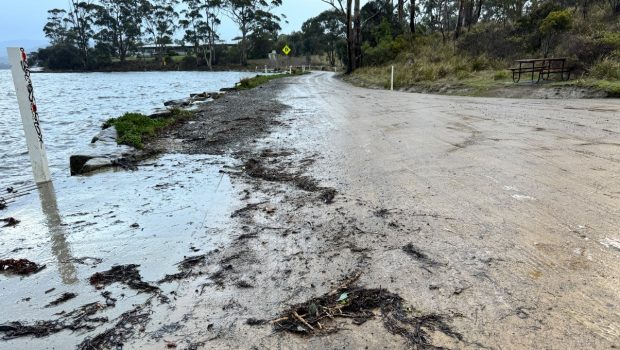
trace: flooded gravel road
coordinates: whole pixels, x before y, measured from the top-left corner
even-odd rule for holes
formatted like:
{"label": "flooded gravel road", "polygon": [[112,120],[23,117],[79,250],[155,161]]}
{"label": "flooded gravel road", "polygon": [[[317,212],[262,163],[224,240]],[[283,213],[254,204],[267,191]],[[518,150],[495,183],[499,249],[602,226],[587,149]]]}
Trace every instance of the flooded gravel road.
{"label": "flooded gravel road", "polygon": [[[95,301],[103,306],[88,317],[106,316],[106,321],[86,320],[94,329],[67,330],[39,339],[28,337],[0,341],[0,348],[69,348],[104,340],[102,348],[151,349],[174,347],[185,349],[359,349],[427,348],[472,349],[608,349],[620,346],[620,103],[614,100],[519,100],[452,97],[369,90],[348,86],[328,72],[276,80],[260,88],[216,100],[201,116],[153,143],[174,152],[140,166],[137,172],[106,173],[55,182],[56,203],[42,191],[43,210],[31,204],[39,201],[36,192],[0,214],[23,219],[16,228],[1,228],[3,257],[24,257],[47,265],[46,269],[25,278],[0,276],[3,312],[1,321],[75,320],[69,311]],[[140,264],[138,276],[147,286],[126,278],[112,285],[90,286],[89,277],[114,265]],[[79,294],[60,306],[44,307],[67,291]]]}

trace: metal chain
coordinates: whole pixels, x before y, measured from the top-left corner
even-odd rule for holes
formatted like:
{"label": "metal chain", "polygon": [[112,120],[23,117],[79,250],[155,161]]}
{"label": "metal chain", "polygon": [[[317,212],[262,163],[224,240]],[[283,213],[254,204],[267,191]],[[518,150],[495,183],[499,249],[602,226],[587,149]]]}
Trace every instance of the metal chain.
{"label": "metal chain", "polygon": [[27,60],[27,56],[24,49],[20,47],[21,55],[21,67],[24,73],[25,80],[26,82],[31,109],[34,126],[37,133],[41,148],[43,145],[43,138],[40,126],[39,114],[37,109],[36,100],[34,96],[34,91],[30,75],[31,74]]}

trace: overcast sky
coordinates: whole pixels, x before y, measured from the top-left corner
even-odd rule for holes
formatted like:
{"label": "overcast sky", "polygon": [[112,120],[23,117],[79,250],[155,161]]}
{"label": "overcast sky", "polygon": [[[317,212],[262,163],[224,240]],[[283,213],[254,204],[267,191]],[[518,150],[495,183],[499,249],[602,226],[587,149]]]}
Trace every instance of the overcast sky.
{"label": "overcast sky", "polygon": [[[0,41],[27,40],[46,40],[42,30],[46,22],[47,10],[54,8],[68,8],[69,0],[0,0]],[[283,0],[284,5],[272,11],[277,14],[283,13],[287,16],[288,24],[282,23],[283,31],[285,33],[300,29],[303,22],[329,8],[328,5],[319,0]],[[229,42],[238,35],[238,31],[230,21],[222,15],[223,24],[220,29],[222,39]]]}

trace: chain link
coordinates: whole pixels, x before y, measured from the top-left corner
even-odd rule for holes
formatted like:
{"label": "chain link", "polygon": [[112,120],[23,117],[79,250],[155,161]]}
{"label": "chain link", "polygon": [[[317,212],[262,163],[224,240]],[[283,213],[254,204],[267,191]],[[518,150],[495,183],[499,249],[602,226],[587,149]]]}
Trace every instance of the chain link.
{"label": "chain link", "polygon": [[41,148],[43,146],[43,138],[40,126],[40,123],[38,111],[34,94],[34,90],[30,76],[31,74],[27,60],[27,56],[24,49],[20,47],[21,55],[21,67],[24,73],[24,77],[27,85],[28,96],[30,103],[30,109],[31,109],[34,126],[37,133]]}

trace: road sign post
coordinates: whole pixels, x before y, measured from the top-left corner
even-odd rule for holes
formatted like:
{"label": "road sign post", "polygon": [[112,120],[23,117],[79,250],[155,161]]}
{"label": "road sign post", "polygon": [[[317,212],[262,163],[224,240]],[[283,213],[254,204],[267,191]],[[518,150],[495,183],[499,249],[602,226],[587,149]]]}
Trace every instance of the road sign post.
{"label": "road sign post", "polygon": [[28,149],[35,180],[37,184],[51,181],[51,175],[49,170],[48,161],[41,131],[38,112],[31,79],[30,76],[30,71],[27,60],[27,56],[23,48],[7,48],[14,83]]}

